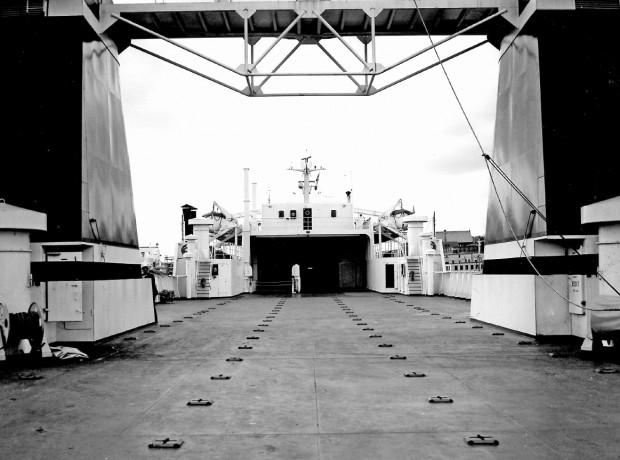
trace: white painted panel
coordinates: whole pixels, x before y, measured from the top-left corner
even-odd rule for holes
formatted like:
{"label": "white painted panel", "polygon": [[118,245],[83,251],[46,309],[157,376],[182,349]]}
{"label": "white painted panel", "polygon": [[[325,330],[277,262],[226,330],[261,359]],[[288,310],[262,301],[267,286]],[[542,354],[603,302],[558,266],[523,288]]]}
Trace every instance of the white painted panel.
{"label": "white painted panel", "polygon": [[562,297],[555,292],[540,278],[536,278],[536,331],[537,335],[571,335],[571,321],[568,307],[568,303],[564,298],[568,296],[568,284],[567,275],[546,275],[544,280],[548,283],[564,297]]}
{"label": "white painted panel", "polygon": [[[396,258],[384,257],[386,258],[371,259],[367,261],[367,285],[368,289],[378,292],[398,292],[397,281],[400,276],[400,271],[399,264],[406,263],[406,259],[401,257],[400,258]],[[395,288],[385,288],[385,265],[390,264],[395,265]]]}
{"label": "white painted panel", "polygon": [[244,279],[243,260],[233,259],[231,261],[231,295],[234,296],[239,294],[244,291]]}
{"label": "white painted panel", "polygon": [[452,271],[448,272],[436,272],[435,274],[441,281],[439,291],[440,294],[452,297],[471,299],[472,295],[472,279],[477,273],[466,271]]}
{"label": "white painted panel", "polygon": [[580,308],[576,305],[581,305],[585,300],[585,275],[574,275],[568,275],[568,297],[571,302],[573,302],[569,304],[569,313],[577,315],[584,315],[586,311],[582,308]]}
{"label": "white painted panel", "polygon": [[94,340],[99,340],[117,334],[151,323],[155,321],[150,279],[130,279],[126,280],[94,281]]}
{"label": "white painted panel", "polygon": [[82,281],[58,281],[47,283],[48,292],[47,293],[48,321],[82,321],[83,317],[82,300]]}
{"label": "white painted panel", "polygon": [[535,288],[535,275],[474,275],[472,282],[471,318],[532,335],[536,334]]}
{"label": "white painted panel", "polygon": [[[222,272],[222,268],[221,260],[215,259],[211,261],[211,277],[209,281],[210,286],[209,293],[209,297],[213,298],[221,296],[222,286],[221,280],[223,271]],[[217,275],[214,274],[214,270],[217,270]]]}
{"label": "white painted panel", "polygon": [[[522,255],[519,243],[521,242],[510,241],[501,243],[486,244],[484,250],[484,259],[488,260],[521,257]],[[526,245],[526,249],[532,257],[534,254],[534,239],[527,239],[525,243]]]}

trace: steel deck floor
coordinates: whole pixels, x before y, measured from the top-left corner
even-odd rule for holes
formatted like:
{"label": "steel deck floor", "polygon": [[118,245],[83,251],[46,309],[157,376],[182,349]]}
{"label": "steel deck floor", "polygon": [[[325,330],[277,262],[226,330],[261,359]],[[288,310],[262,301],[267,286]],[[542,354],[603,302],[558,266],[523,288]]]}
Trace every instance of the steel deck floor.
{"label": "steel deck floor", "polygon": [[[185,301],[158,306],[160,324],[134,331],[95,348],[92,361],[37,368],[42,380],[22,381],[17,378],[22,369],[0,367],[0,427],[3,443],[0,457],[15,459],[172,459],[444,459],[514,459],[620,458],[620,374],[598,374],[594,369],[609,364],[582,359],[571,345],[518,345],[518,341],[531,339],[486,325],[475,329],[468,319],[469,302],[454,299],[379,295],[375,293],[350,293],[346,294],[287,298],[279,314],[270,313],[282,297],[250,296],[225,300]],[[500,441],[499,446],[467,446],[463,437],[477,434],[492,435]],[[184,439],[181,449],[148,449],[150,441],[167,437]],[[334,300],[339,299],[369,325],[358,325]],[[187,407],[187,401],[198,398],[213,399],[211,407]],[[452,396],[454,404],[429,404],[429,396]],[[404,372],[424,372],[426,378],[404,378]],[[216,374],[231,375],[230,381],[210,380]],[[251,332],[260,324],[268,324],[264,332]],[[231,356],[243,357],[243,362],[225,362]],[[237,348],[246,342],[255,348],[246,351]],[[390,360],[391,355],[406,355],[407,360]],[[425,306],[431,311],[422,313],[413,306]],[[377,347],[382,343],[394,344],[391,348]],[[263,323],[267,316],[275,316],[272,322]]]}

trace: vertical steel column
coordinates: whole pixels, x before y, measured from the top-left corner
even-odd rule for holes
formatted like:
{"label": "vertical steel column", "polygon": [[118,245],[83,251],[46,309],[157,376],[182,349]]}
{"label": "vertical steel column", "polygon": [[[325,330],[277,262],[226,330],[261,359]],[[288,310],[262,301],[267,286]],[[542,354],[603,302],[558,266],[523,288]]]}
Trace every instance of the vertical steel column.
{"label": "vertical steel column", "polygon": [[[364,43],[364,58],[367,63],[368,60],[368,44],[366,43]],[[369,87],[368,86],[369,81],[368,79],[368,75],[364,75],[365,83],[365,88]]]}
{"label": "vertical steel column", "polygon": [[376,39],[375,32],[375,20],[374,9],[372,9],[373,15],[371,18],[371,36],[372,54],[372,58],[373,66],[372,70],[376,72],[376,50],[375,37]]}
{"label": "vertical steel column", "polygon": [[247,76],[248,71],[249,67],[248,56],[249,36],[248,27],[248,17],[245,15],[243,19],[244,21],[244,71],[247,84],[250,95],[254,94],[253,82],[251,78]]}
{"label": "vertical steel column", "polygon": [[[255,57],[254,47],[255,45],[253,42],[250,46],[250,62],[253,66],[254,63]],[[252,86],[253,88],[255,83],[255,78],[253,75],[250,79]]]}
{"label": "vertical steel column", "polygon": [[248,18],[244,16],[243,20],[244,24],[244,72],[247,72],[248,68],[248,44],[249,40],[248,31]]}
{"label": "vertical steel column", "polygon": [[[370,11],[372,12],[371,21],[371,41],[372,63],[372,72],[376,73],[377,69],[376,68],[376,46],[375,39],[376,41],[375,28],[375,11],[373,7]],[[369,82],[366,86],[365,91],[365,96],[369,95],[369,93],[375,78],[375,75],[372,75]]]}
{"label": "vertical steel column", "polygon": [[[249,168],[243,168],[244,174],[244,221],[242,235],[242,242],[243,262],[244,270],[250,263],[250,201],[249,178]],[[250,288],[249,285],[249,281],[244,275],[244,292],[249,292]]]}

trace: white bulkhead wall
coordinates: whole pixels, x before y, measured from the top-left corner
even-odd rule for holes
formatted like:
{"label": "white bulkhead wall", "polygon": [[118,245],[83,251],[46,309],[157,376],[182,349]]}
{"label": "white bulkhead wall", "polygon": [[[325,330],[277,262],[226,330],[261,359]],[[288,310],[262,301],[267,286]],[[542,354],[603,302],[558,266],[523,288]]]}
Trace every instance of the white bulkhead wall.
{"label": "white bulkhead wall", "polygon": [[[262,210],[262,223],[260,231],[261,234],[276,234],[280,235],[306,233],[303,227],[303,212],[304,208],[312,208],[312,233],[327,233],[332,234],[342,232],[349,232],[355,229],[353,218],[353,208],[351,203],[312,203],[308,204],[288,202],[290,203],[273,203],[270,205],[263,205]],[[291,217],[291,211],[295,211],[296,217]],[[332,211],[335,211],[337,217],[332,217]],[[284,217],[279,216],[281,211],[284,211]]]}

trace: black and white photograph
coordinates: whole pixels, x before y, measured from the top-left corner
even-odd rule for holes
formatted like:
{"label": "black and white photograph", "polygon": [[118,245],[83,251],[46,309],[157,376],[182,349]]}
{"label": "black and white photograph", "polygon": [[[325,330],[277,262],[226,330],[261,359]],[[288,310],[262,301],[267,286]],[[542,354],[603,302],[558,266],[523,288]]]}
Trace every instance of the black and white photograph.
{"label": "black and white photograph", "polygon": [[172,459],[239,460],[620,459],[620,0],[0,0],[0,109],[0,414],[1,458],[20,460],[131,460]]}

